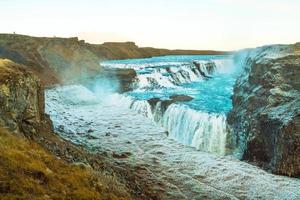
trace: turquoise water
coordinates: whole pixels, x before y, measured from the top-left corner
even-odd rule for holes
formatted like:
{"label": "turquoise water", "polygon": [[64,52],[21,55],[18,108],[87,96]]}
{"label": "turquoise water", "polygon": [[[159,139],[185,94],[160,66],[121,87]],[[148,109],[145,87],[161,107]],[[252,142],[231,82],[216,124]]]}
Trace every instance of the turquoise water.
{"label": "turquoise water", "polygon": [[[146,100],[152,98],[169,99],[169,96],[181,94],[190,96],[194,98],[192,101],[181,103],[195,110],[203,111],[209,113],[227,113],[232,107],[231,97],[233,92],[233,88],[236,78],[237,73],[236,73],[230,56],[163,56],[144,59],[134,59],[109,61],[101,63],[104,67],[112,67],[131,68],[135,69],[138,75],[139,81],[144,83],[137,86],[135,90],[127,94],[139,100]],[[193,72],[193,62],[198,62],[202,64],[213,63],[215,66],[215,70],[213,73],[207,74],[212,78],[206,79]],[[171,79],[181,73],[186,75],[181,82],[176,82]],[[165,69],[171,69],[174,71],[168,70]],[[179,74],[178,71],[182,71]],[[194,78],[188,78],[192,76]]]}

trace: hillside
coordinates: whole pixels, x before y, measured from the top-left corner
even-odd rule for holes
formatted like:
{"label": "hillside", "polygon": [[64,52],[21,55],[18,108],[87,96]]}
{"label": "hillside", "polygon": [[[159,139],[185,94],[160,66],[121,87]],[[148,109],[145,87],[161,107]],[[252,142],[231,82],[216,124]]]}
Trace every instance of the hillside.
{"label": "hillside", "polygon": [[25,65],[39,77],[45,85],[51,85],[64,82],[77,81],[97,74],[101,74],[101,68],[99,64],[100,60],[120,59],[139,58],[168,55],[187,54],[194,55],[198,54],[202,55],[213,54],[223,54],[227,52],[215,51],[180,50],[173,50],[149,48],[141,48],[132,42],[118,43],[90,44],[76,38],[43,38],[12,34],[0,34],[0,58],[7,58],[17,63]]}
{"label": "hillside", "polygon": [[4,129],[0,127],[0,195],[2,200],[15,199],[76,199],[89,200],[93,199],[97,200],[106,199],[124,199],[130,199],[129,196],[123,186],[117,183],[114,179],[109,176],[94,172],[88,165],[80,164],[68,164],[45,151],[43,148],[34,142],[16,136]]}

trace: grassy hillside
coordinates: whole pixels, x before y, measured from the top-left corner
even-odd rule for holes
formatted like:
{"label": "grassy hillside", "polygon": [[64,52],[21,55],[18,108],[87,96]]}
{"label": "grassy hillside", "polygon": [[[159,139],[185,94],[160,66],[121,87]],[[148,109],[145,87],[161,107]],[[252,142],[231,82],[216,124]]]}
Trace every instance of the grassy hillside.
{"label": "grassy hillside", "polygon": [[26,139],[15,136],[4,129],[0,128],[0,200],[27,199],[55,199],[59,200],[68,199],[74,199],[89,200],[95,199],[99,200],[110,199],[130,199],[130,198],[123,186],[118,183],[113,177],[94,172],[83,164],[72,165],[66,163],[51,155],[44,150],[37,144]]}

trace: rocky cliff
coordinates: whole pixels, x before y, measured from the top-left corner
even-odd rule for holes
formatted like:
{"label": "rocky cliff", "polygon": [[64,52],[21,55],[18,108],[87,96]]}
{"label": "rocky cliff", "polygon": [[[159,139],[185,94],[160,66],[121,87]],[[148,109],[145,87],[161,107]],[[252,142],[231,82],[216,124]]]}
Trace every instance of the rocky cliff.
{"label": "rocky cliff", "polygon": [[0,127],[5,127],[13,132],[31,135],[36,133],[41,125],[48,122],[48,120],[44,113],[44,94],[43,89],[37,77],[33,75],[33,73],[29,72],[25,66],[17,64],[9,60],[5,59],[0,59]]}
{"label": "rocky cliff", "polygon": [[278,45],[268,46],[251,50],[245,50],[236,55],[236,60],[242,61],[240,64],[244,71],[238,79],[234,88],[233,103],[233,108],[228,117],[228,122],[232,130],[232,132],[229,138],[228,150],[235,153],[243,159],[269,170],[274,173],[300,177],[300,50],[300,43],[293,45]]}

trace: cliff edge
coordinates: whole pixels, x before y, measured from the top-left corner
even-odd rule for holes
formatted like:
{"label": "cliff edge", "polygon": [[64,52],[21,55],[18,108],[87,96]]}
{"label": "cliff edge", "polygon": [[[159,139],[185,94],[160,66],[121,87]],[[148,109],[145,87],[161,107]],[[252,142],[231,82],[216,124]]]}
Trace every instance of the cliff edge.
{"label": "cliff edge", "polygon": [[236,60],[242,60],[240,64],[244,71],[235,84],[233,98],[233,108],[228,117],[228,122],[232,130],[231,134],[228,138],[228,151],[236,154],[241,158],[264,168],[274,173],[292,176],[296,177],[300,177],[300,43],[292,45],[274,45],[248,50],[242,51],[236,55]]}

